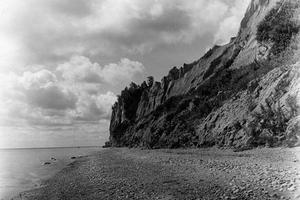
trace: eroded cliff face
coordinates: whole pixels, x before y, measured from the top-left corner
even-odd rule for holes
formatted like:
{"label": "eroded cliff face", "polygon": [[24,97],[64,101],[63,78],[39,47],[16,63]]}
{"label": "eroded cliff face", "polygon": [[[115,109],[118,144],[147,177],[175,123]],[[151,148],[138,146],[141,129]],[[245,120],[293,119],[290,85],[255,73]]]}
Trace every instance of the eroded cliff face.
{"label": "eroded cliff face", "polygon": [[[179,68],[174,67],[160,82],[148,83],[144,82],[140,87],[134,84],[124,90],[116,103],[113,107],[110,128],[110,142],[115,146],[141,146],[149,148],[169,148],[197,146],[202,147],[215,145],[222,146],[244,147],[256,145],[276,145],[285,142],[293,145],[297,142],[298,110],[298,72],[297,60],[298,56],[299,8],[298,2],[293,0],[252,0],[242,21],[240,30],[237,36],[224,46],[215,46],[211,49],[200,59],[190,64],[185,64]],[[272,124],[264,122],[267,117],[271,118]],[[273,28],[272,22],[278,24],[278,27]],[[277,22],[276,19],[288,21]],[[277,38],[284,38],[283,42]],[[280,126],[284,128],[273,127],[271,126]],[[289,102],[294,101],[292,106]]]}

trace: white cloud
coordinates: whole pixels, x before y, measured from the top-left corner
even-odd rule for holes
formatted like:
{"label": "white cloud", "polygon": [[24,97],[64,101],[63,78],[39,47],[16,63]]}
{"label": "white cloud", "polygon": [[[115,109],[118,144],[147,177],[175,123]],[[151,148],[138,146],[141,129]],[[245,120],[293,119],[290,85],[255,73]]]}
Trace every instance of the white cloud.
{"label": "white cloud", "polygon": [[103,68],[101,72],[102,75],[104,79],[105,80],[109,83],[113,83],[111,84],[123,82],[125,81],[128,82],[128,80],[132,80],[133,77],[137,74],[141,74],[143,73],[145,69],[142,63],[136,61],[132,61],[126,58],[124,58],[118,63],[112,63],[105,66]]}
{"label": "white cloud", "polygon": [[92,63],[89,59],[89,58],[82,56],[73,56],[69,61],[65,63],[60,65],[57,67],[57,71],[61,72],[64,79],[70,81],[74,81],[74,82],[78,81],[80,82],[95,83],[99,83],[103,82],[101,75],[100,73],[99,75],[99,70],[101,70],[101,67],[96,63]]}
{"label": "white cloud", "polygon": [[26,89],[33,88],[41,88],[49,86],[55,84],[57,81],[56,75],[48,70],[44,69],[41,70],[33,73],[33,72],[28,71],[24,72],[22,77],[20,79],[20,84],[24,86]]}
{"label": "white cloud", "polygon": [[[30,0],[25,4],[15,0],[5,1],[1,3],[5,9],[5,17],[0,19],[0,29],[2,29],[0,37],[1,44],[5,45],[4,52],[0,52],[7,59],[0,59],[9,64],[8,60],[20,60],[29,64],[35,64],[39,62],[54,62],[64,60],[75,54],[89,56],[112,56],[118,54],[127,54],[146,53],[154,50],[157,46],[181,43],[188,43],[200,38],[206,34],[213,33],[217,30],[221,21],[223,21],[215,40],[224,40],[236,32],[243,13],[249,0],[235,0],[235,4],[232,8],[223,0],[183,0],[164,0],[160,1],[150,0],[121,0],[85,1],[79,0],[74,1]],[[22,57],[15,58],[17,54]]]}
{"label": "white cloud", "polygon": [[101,119],[109,119],[111,112],[111,108],[114,102],[115,102],[117,98],[112,92],[108,92],[105,94],[101,94],[96,96],[94,95],[90,95],[82,94],[79,99],[78,105],[75,111],[74,116],[75,120],[84,121],[98,121]]}
{"label": "white cloud", "polygon": [[38,107],[46,109],[53,109],[60,110],[71,109],[75,107],[77,99],[75,95],[70,91],[66,89],[59,85],[56,75],[51,72],[44,69],[33,73],[31,72],[24,72],[22,76],[19,79],[19,90],[24,94],[26,101],[29,105]]}
{"label": "white cloud", "polygon": [[20,39],[15,32],[11,29],[11,25],[16,19],[19,12],[25,7],[26,3],[17,1],[3,0],[1,0],[0,3],[0,42],[1,46],[0,51],[0,72],[7,72],[9,66],[14,65],[16,64],[18,60],[22,60],[23,59],[21,47],[21,43]]}
{"label": "white cloud", "polygon": [[103,119],[108,120],[111,113],[111,107],[116,100],[116,95],[110,91],[102,92],[99,89],[106,84],[127,84],[132,81],[135,75],[143,73],[144,68],[141,63],[124,58],[119,62],[106,65],[102,67],[97,63],[92,63],[87,57],[79,56],[74,56],[69,61],[57,66],[56,70],[52,71],[46,70],[47,66],[32,67],[36,71],[26,71],[19,75],[13,72],[6,74],[0,74],[0,85],[2,89],[0,92],[0,124],[5,125],[16,125],[16,121],[20,124],[27,124],[48,126],[59,125],[71,125],[80,121],[85,121],[86,123],[95,122]]}
{"label": "white cloud", "polygon": [[132,61],[126,58],[121,59],[120,62],[108,64],[102,67],[97,63],[92,63],[89,58],[82,56],[73,56],[70,61],[65,63],[58,66],[57,71],[61,72],[64,79],[68,81],[80,82],[91,83],[108,83],[113,85],[118,84],[127,84],[132,81],[135,76],[143,73],[145,69],[142,63],[136,61]]}
{"label": "white cloud", "polygon": [[150,9],[150,13],[154,19],[155,18],[161,16],[163,13],[163,7],[160,3],[156,2]]}

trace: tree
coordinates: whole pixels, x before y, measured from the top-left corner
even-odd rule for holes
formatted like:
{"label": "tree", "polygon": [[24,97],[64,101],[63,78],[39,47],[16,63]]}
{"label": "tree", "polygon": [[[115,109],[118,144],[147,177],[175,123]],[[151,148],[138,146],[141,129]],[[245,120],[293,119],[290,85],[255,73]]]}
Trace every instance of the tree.
{"label": "tree", "polygon": [[138,88],[138,85],[136,83],[132,82],[131,81],[129,88],[130,90],[134,90]]}
{"label": "tree", "polygon": [[286,1],[288,2],[278,3],[276,7],[272,9],[258,25],[256,39],[261,43],[270,42],[274,44],[271,48],[271,52],[273,55],[277,55],[284,51],[290,44],[293,37],[298,34],[300,30],[300,26],[294,20],[294,14],[300,6],[299,2],[295,1]]}
{"label": "tree", "polygon": [[153,86],[154,81],[154,77],[152,76],[147,77],[148,80],[147,81],[148,86],[151,87]]}

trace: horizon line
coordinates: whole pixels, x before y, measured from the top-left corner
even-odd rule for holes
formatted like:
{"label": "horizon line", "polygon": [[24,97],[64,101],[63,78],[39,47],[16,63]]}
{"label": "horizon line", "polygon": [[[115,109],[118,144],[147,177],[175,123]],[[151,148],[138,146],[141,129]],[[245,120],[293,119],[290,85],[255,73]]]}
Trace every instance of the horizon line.
{"label": "horizon line", "polygon": [[18,150],[25,149],[53,149],[57,148],[55,149],[62,148],[82,148],[97,147],[102,147],[102,145],[96,146],[98,145],[93,145],[89,146],[66,146],[50,147],[19,147],[5,148],[1,148],[0,146],[0,150],[15,150],[20,149]]}

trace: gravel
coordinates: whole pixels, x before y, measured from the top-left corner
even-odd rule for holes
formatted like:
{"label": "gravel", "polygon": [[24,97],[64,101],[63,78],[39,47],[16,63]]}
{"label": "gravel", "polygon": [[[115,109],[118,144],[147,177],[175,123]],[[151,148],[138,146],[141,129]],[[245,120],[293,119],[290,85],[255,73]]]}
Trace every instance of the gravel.
{"label": "gravel", "polygon": [[234,152],[230,150],[209,148],[205,149],[147,150],[120,148],[106,149],[88,157],[78,159],[52,178],[45,182],[41,188],[23,193],[14,199],[28,199],[32,200],[55,199],[106,199],[110,200],[121,199],[155,199],[166,200],[177,199],[181,200],[212,199],[300,199],[299,185],[300,181],[300,148],[287,149],[283,148],[270,149],[266,148],[252,150],[241,152]]}

